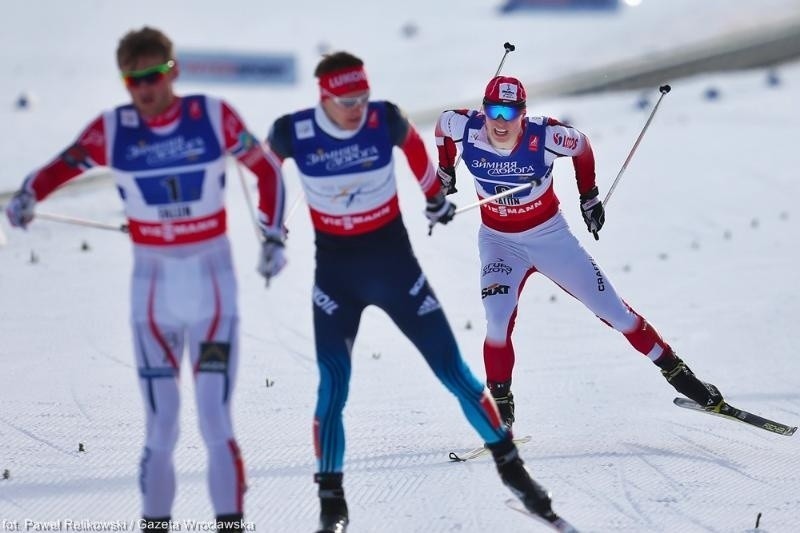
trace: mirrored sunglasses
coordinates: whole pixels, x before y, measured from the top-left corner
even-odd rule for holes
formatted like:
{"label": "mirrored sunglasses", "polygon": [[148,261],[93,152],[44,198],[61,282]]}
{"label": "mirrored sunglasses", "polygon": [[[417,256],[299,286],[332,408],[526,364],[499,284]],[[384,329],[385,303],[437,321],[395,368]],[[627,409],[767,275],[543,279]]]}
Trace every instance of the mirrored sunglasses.
{"label": "mirrored sunglasses", "polygon": [[351,109],[368,103],[370,95],[368,92],[358,96],[348,97],[342,97],[336,96],[326,91],[326,96],[338,105],[344,108]]}
{"label": "mirrored sunglasses", "polygon": [[506,121],[510,121],[520,116],[524,109],[519,107],[514,107],[506,105],[496,104],[488,104],[484,106],[484,110],[487,117],[493,120],[496,120],[501,117]]}
{"label": "mirrored sunglasses", "polygon": [[136,87],[142,84],[151,85],[157,84],[164,78],[166,74],[174,68],[175,64],[174,59],[167,62],[140,70],[124,72],[121,75],[127,87]]}

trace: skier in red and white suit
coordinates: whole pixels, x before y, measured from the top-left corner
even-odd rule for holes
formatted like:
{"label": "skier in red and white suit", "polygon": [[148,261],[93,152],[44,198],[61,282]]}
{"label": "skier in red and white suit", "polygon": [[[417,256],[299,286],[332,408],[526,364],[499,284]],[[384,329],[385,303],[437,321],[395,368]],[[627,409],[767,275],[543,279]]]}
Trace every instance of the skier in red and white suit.
{"label": "skier in red and white suit", "polygon": [[146,28],[128,34],[120,41],[117,59],[133,103],[102,113],[78,136],[77,140],[50,163],[29,175],[6,209],[12,225],[25,227],[34,217],[33,206],[63,184],[96,166],[111,167],[125,210],[133,243],[134,267],[131,288],[131,316],[134,348],[146,414],[146,434],[139,478],[146,529],[161,531],[168,525],[175,492],[175,474],[172,456],[178,436],[179,374],[184,346],[188,346],[201,432],[208,450],[209,488],[215,513],[223,531],[241,529],[245,484],[243,464],[234,435],[230,411],[238,361],[238,327],[237,288],[226,229],[224,195],[226,155],[231,155],[257,175],[260,195],[259,218],[265,236],[260,271],[269,278],[283,267],[282,244],[283,185],[266,154],[229,105],[217,99],[201,95],[177,97],[171,86],[178,73],[170,40],[160,31]]}
{"label": "skier in red and white suit", "polygon": [[508,426],[514,422],[514,402],[510,387],[515,356],[511,337],[516,317],[518,300],[527,277],[536,272],[542,273],[584,304],[604,322],[622,333],[633,347],[659,366],[667,380],[679,391],[707,408],[719,406],[723,397],[713,385],[701,382],[648,322],[622,300],[608,278],[571,232],[559,209],[559,201],[553,190],[553,163],[559,157],[572,157],[583,216],[588,228],[596,237],[604,222],[604,212],[595,181],[595,163],[591,144],[583,133],[552,118],[526,116],[526,94],[523,85],[516,78],[499,76],[491,79],[485,90],[482,110],[445,111],[438,121],[435,134],[439,156],[439,177],[447,194],[455,192],[455,162],[460,149],[466,167],[473,176],[479,198],[485,198],[527,183],[530,187],[482,205],[479,238],[482,296],[487,322],[484,357],[488,385]]}

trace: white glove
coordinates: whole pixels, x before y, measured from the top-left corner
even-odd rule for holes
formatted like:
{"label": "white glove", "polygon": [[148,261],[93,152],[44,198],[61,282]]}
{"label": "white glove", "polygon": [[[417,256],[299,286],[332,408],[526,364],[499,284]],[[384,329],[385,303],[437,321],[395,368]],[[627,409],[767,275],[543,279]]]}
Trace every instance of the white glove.
{"label": "white glove", "polygon": [[287,263],[284,253],[284,239],[282,231],[269,230],[264,232],[264,239],[257,267],[257,271],[266,278],[267,282],[281,271]]}
{"label": "white glove", "polygon": [[24,190],[20,190],[12,197],[6,208],[6,213],[11,225],[15,227],[26,228],[29,223],[34,219],[34,210],[36,203],[34,196],[29,192]]}

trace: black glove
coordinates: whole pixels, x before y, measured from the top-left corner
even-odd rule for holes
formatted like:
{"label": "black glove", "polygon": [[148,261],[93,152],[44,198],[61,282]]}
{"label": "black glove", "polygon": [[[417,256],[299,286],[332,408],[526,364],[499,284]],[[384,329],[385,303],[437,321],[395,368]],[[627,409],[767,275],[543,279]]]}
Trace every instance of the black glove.
{"label": "black glove", "polygon": [[599,240],[598,233],[603,226],[605,221],[605,214],[603,205],[601,201],[598,197],[600,193],[596,185],[589,191],[580,196],[581,202],[581,207],[582,215],[587,226],[588,231],[594,235],[595,240]]}
{"label": "black glove", "polygon": [[429,236],[432,232],[432,230],[436,223],[446,224],[453,219],[456,210],[456,206],[445,198],[444,194],[440,191],[437,195],[427,200],[425,215],[429,221]]}
{"label": "black glove", "polygon": [[440,181],[442,189],[445,195],[449,195],[457,192],[456,185],[456,176],[455,167],[451,166],[447,167],[438,166],[437,175]]}

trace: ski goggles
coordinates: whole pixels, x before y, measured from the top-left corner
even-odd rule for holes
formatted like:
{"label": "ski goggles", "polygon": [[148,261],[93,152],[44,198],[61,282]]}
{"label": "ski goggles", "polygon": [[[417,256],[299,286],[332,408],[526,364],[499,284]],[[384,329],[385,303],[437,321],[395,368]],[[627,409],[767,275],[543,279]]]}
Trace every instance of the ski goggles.
{"label": "ski goggles", "polygon": [[175,67],[175,60],[169,60],[167,62],[140,70],[124,72],[121,75],[124,82],[127,87],[137,87],[143,84],[150,85],[154,85],[160,82],[165,76],[169,72]]}
{"label": "ski goggles", "polygon": [[358,96],[348,97],[337,96],[323,88],[322,92],[324,98],[332,100],[335,103],[346,109],[350,109],[367,104],[370,97],[370,93],[366,92]]}
{"label": "ski goggles", "polygon": [[515,106],[511,106],[503,104],[484,104],[484,111],[486,116],[492,120],[496,120],[502,118],[506,121],[510,121],[520,116],[524,112],[524,107]]}

